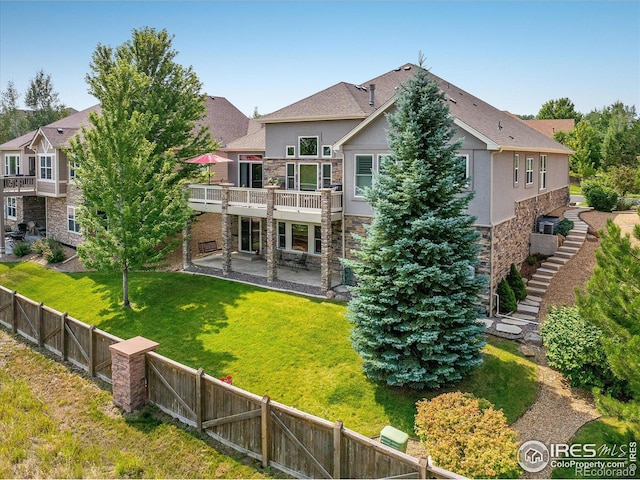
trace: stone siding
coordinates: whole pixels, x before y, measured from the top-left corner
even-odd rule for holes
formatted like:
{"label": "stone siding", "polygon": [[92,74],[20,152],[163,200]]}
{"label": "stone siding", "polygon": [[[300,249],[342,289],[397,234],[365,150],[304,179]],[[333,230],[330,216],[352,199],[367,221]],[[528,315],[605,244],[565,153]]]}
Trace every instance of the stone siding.
{"label": "stone siding", "polygon": [[[278,178],[280,182],[280,189],[286,189],[286,163],[304,164],[315,163],[318,165],[318,174],[321,175],[321,164],[332,163],[331,184],[342,184],[342,158],[309,159],[287,158],[265,158],[263,161],[263,177],[265,181],[270,178]],[[298,167],[296,167],[296,183],[298,180]]]}

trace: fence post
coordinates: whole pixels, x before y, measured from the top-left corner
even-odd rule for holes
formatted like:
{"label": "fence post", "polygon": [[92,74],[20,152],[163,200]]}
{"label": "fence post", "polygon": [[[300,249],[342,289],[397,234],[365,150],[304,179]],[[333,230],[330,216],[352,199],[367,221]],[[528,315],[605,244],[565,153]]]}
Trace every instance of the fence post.
{"label": "fence post", "polygon": [[428,459],[422,456],[419,460],[419,478],[422,479],[428,479],[427,475]]}
{"label": "fence post", "polygon": [[61,316],[61,349],[62,361],[66,361],[67,357],[66,338],[66,324],[67,312],[63,312]]}
{"label": "fence post", "polygon": [[159,344],[139,336],[109,346],[111,353],[112,363],[113,401],[116,406],[122,408],[125,412],[130,413],[144,406],[147,401],[146,376],[146,353],[155,350]]}
{"label": "fence post", "polygon": [[262,398],[261,411],[261,442],[262,464],[262,468],[267,468],[269,464],[270,429],[270,399],[268,395],[266,395]]}
{"label": "fence post", "polygon": [[204,370],[201,366],[196,373],[196,416],[197,430],[202,433],[203,427],[202,429],[203,416],[202,412],[203,408],[202,401],[202,378]]}
{"label": "fence post", "polygon": [[39,347],[43,347],[44,345],[42,318],[43,310],[43,304],[44,303],[40,302],[37,309],[36,318],[38,342]]}
{"label": "fence post", "polygon": [[17,307],[16,290],[12,291],[11,308],[11,316],[12,330],[15,335],[17,332],[17,326],[16,317]]}
{"label": "fence post", "polygon": [[95,325],[91,325],[89,329],[89,373],[91,377],[95,377],[95,356],[94,335]]}
{"label": "fence post", "polygon": [[333,472],[333,478],[336,479],[342,478],[341,463],[342,442],[342,438],[343,422],[339,420],[335,422],[333,432],[333,461],[334,465]]}

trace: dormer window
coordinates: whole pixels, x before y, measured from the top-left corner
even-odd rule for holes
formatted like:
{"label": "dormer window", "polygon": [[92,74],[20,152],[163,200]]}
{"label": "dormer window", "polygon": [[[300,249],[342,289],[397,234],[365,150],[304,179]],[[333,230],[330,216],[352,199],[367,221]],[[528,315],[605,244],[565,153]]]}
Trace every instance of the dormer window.
{"label": "dormer window", "polygon": [[318,157],[318,146],[319,140],[317,136],[300,136],[298,139],[298,149],[300,157]]}

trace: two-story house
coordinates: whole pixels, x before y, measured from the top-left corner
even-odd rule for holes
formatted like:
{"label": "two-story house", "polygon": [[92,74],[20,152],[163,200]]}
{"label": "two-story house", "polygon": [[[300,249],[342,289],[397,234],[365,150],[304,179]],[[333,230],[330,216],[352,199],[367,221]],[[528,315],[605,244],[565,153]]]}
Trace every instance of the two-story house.
{"label": "two-story house", "polygon": [[[277,279],[278,259],[282,253],[305,253],[310,263],[319,266],[322,289],[330,290],[341,270],[340,258],[349,258],[356,247],[352,234],[364,234],[364,225],[370,223],[373,213],[363,194],[363,189],[371,184],[382,157],[390,155],[386,134],[388,124],[385,114],[394,112],[396,91],[419,67],[408,64],[358,85],[342,82],[258,119],[266,127],[251,137],[236,140],[237,150],[225,149],[238,163],[229,167],[238,172],[227,185],[191,185],[190,204],[195,210],[220,214],[224,247],[223,269],[232,270],[230,251],[258,252],[267,259],[267,279]],[[568,203],[569,189],[568,149],[505,112],[499,110],[447,81],[430,74],[440,86],[454,119],[455,139],[463,140],[458,154],[467,167],[470,188],[475,193],[468,212],[476,218],[475,227],[483,234],[480,272],[491,278],[486,300],[488,309],[493,310],[493,295],[500,280],[506,276],[511,263],[520,264],[529,253],[529,238],[538,217]],[[264,138],[264,152],[260,151],[262,134]]]}
{"label": "two-story house", "polygon": [[[75,113],[20,137],[0,145],[0,157],[4,163],[1,179],[1,193],[4,204],[4,215],[0,216],[0,229],[4,229],[4,224],[13,229],[20,223],[33,222],[46,230],[47,236],[70,246],[76,246],[84,240],[76,216],[76,210],[81,200],[81,193],[74,183],[75,170],[66,153],[71,138],[81,131],[82,127],[90,126],[88,118],[90,111],[100,112],[100,106],[96,105]],[[205,100],[206,115],[199,123],[208,127],[212,137],[223,146],[235,139],[244,136],[258,128],[255,124],[224,97],[207,96]],[[229,177],[228,164],[219,164],[212,169],[214,177],[223,180]],[[0,240],[0,251],[4,251],[4,235]]]}

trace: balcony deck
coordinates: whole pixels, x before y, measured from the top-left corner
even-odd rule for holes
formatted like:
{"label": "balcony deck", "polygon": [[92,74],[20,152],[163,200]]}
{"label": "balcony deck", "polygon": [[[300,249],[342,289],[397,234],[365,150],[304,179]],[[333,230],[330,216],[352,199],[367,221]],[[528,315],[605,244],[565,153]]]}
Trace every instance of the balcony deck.
{"label": "balcony deck", "polygon": [[2,194],[5,196],[27,196],[36,195],[37,191],[36,186],[36,176],[4,176],[1,178],[2,182]]}
{"label": "balcony deck", "polygon": [[[274,201],[274,218],[285,220],[305,220],[319,222],[322,209],[322,202],[321,191],[312,191],[276,190]],[[229,187],[228,211],[230,214],[251,216],[265,218],[267,210],[267,189]],[[223,187],[216,185],[210,185],[190,184],[188,202],[192,208],[197,211],[222,213],[222,197]],[[331,191],[331,215],[333,221],[342,218],[342,191]]]}

